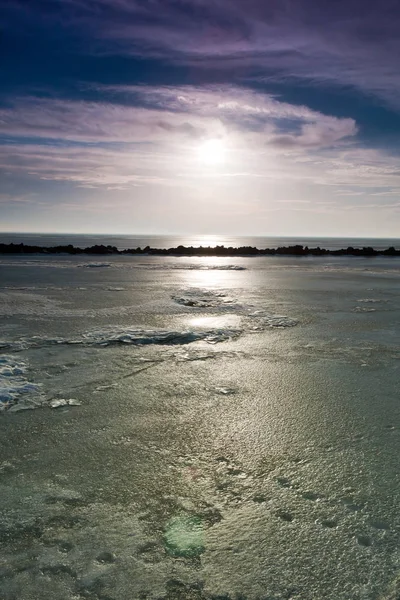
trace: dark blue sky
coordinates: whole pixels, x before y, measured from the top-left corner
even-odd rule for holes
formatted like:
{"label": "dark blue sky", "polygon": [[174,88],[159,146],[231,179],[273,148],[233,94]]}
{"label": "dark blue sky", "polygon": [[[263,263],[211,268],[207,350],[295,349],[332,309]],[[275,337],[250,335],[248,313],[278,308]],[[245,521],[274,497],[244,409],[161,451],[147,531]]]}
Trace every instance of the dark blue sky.
{"label": "dark blue sky", "polygon": [[171,232],[312,235],[397,235],[400,222],[399,178],[400,88],[400,2],[269,0],[10,0],[3,2],[0,44],[2,79],[0,98],[0,213],[2,230],[49,231]]}

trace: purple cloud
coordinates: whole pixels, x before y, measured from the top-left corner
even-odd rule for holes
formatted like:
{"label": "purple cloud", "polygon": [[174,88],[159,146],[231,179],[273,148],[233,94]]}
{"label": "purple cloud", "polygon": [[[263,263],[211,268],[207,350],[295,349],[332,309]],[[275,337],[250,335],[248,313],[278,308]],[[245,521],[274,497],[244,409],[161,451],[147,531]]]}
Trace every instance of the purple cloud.
{"label": "purple cloud", "polygon": [[[376,2],[356,0],[319,0],[268,0],[148,0],[64,0],[47,6],[39,18],[48,25],[54,24],[73,33],[90,52],[158,57],[168,61],[228,70],[243,77],[280,81],[287,80],[312,82],[319,85],[330,84],[355,87],[363,92],[377,96],[399,109],[400,78],[398,71],[398,58],[400,54],[400,11],[395,0],[382,0],[377,6]],[[27,24],[38,19],[36,3],[15,0],[9,4],[24,12]]]}

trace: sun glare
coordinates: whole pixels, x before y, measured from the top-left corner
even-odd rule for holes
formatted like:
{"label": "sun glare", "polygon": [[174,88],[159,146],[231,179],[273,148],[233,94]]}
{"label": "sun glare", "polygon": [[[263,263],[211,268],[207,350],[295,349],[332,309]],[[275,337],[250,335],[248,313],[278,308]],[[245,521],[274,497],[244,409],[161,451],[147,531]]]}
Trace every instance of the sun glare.
{"label": "sun glare", "polygon": [[217,165],[222,163],[225,161],[226,149],[224,142],[220,139],[208,139],[201,144],[198,148],[198,156],[201,162],[205,164],[213,165]]}

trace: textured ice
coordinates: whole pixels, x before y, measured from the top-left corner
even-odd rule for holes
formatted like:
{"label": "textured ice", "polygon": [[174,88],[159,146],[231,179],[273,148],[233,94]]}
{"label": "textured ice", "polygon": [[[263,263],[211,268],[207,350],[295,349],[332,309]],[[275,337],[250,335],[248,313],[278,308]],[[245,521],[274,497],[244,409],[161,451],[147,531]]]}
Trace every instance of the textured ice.
{"label": "textured ice", "polygon": [[118,257],[109,262],[102,262],[98,261],[88,262],[76,262],[76,257],[71,256],[67,256],[61,259],[54,256],[50,258],[43,256],[37,259],[24,258],[18,257],[18,260],[1,257],[1,266],[6,267],[18,268],[63,269],[78,268],[82,269],[91,268],[98,269],[110,267],[115,269],[128,271],[138,269],[143,270],[170,271],[179,270],[197,271],[195,270],[210,271],[245,271],[248,267],[236,264],[214,264],[209,260],[187,263],[185,259],[177,258],[176,261],[161,262],[137,262],[138,257]]}
{"label": "textured ice", "polygon": [[26,373],[28,369],[27,363],[21,360],[17,360],[12,356],[0,355],[0,411],[10,410],[13,411],[34,408],[41,404],[41,385],[30,382],[26,377]]}
{"label": "textured ice", "polygon": [[235,388],[229,387],[218,386],[210,390],[217,394],[224,395],[231,395],[235,394],[237,390]]}
{"label": "textured ice", "polygon": [[223,361],[228,360],[230,361],[239,359],[245,357],[245,353],[241,351],[225,351],[213,349],[207,350],[185,347],[185,349],[174,350],[169,352],[166,356],[177,362],[189,362],[213,360],[219,359]]}
{"label": "textured ice", "polygon": [[151,330],[131,328],[110,328],[87,333],[83,336],[83,343],[106,346],[114,344],[149,345],[147,344],[172,345],[183,345],[198,341],[204,341],[208,343],[217,343],[237,338],[241,334],[241,330],[229,329],[221,329],[190,331]]}
{"label": "textured ice", "polygon": [[380,343],[365,342],[361,341],[358,344],[354,338],[351,343],[344,344],[341,340],[334,339],[328,341],[310,342],[298,348],[294,348],[296,354],[300,351],[304,359],[308,358],[319,359],[341,360],[345,362],[363,366],[370,365],[377,366],[385,364],[389,364],[394,360],[400,360],[400,347],[396,346],[387,345]]}
{"label": "textured ice", "polygon": [[203,341],[213,344],[237,338],[243,332],[239,329],[229,328],[219,328],[192,330],[170,330],[146,329],[127,327],[106,327],[106,328],[87,332],[76,338],[51,338],[36,336],[20,340],[17,344],[10,342],[3,342],[3,348],[7,349],[20,350],[30,348],[42,348],[50,346],[74,345],[81,346],[106,346],[118,344],[123,344],[136,346],[155,345],[184,345],[199,341]]}
{"label": "textured ice", "polygon": [[145,329],[132,327],[116,326],[87,332],[72,338],[35,336],[23,338],[13,341],[4,340],[0,341],[0,349],[11,351],[19,351],[31,348],[42,348],[54,345],[95,345],[106,346],[114,344],[128,344],[136,346],[151,345],[184,345],[199,341],[203,341],[214,344],[236,338],[247,331],[251,333],[256,333],[272,328],[286,328],[293,327],[298,324],[297,320],[287,316],[273,315],[261,310],[251,312],[244,306],[233,304],[222,295],[209,293],[202,296],[188,296],[187,302],[179,297],[177,301],[189,306],[217,309],[223,307],[229,310],[229,314],[224,310],[223,315],[202,317],[190,320],[190,327],[195,325],[196,329],[171,330],[161,329]]}
{"label": "textured ice", "polygon": [[205,298],[196,298],[185,296],[187,297],[181,296],[183,297],[173,297],[174,301],[178,304],[189,307],[202,308],[215,306],[215,301]]}
{"label": "textured ice", "polygon": [[180,295],[176,295],[172,297],[175,302],[184,306],[196,308],[216,308],[222,306],[232,306],[233,300],[228,297],[222,292],[217,292],[209,290],[194,289],[190,289],[182,292]]}
{"label": "textured ice", "polygon": [[215,264],[208,264],[200,263],[196,264],[182,263],[162,263],[160,264],[142,264],[132,265],[133,268],[144,268],[147,270],[184,270],[221,271],[243,271],[248,269],[243,266],[232,264],[227,265]]}
{"label": "textured ice", "polygon": [[22,340],[0,340],[0,350],[7,350],[12,352],[15,351],[20,351],[26,348],[27,346],[26,342],[25,341],[21,339]]}
{"label": "textured ice", "polygon": [[[253,332],[260,332],[270,328],[287,328],[297,326],[298,320],[285,315],[278,315],[269,313],[262,309],[255,310],[239,303],[229,297],[225,293],[209,290],[193,289],[187,290],[181,294],[173,297],[174,301],[179,304],[192,308],[206,308],[233,312],[239,316],[248,317],[245,319],[246,329]],[[194,325],[194,320],[190,322]]]}
{"label": "textured ice", "polygon": [[274,315],[266,313],[261,310],[257,310],[248,314],[254,320],[255,324],[250,328],[255,331],[271,328],[284,328],[293,327],[297,325],[298,321],[292,318],[285,315]]}
{"label": "textured ice", "polygon": [[77,267],[82,268],[105,268],[110,267],[113,265],[111,263],[101,262],[92,262],[88,263],[82,264],[77,265]]}
{"label": "textured ice", "polygon": [[53,408],[57,408],[67,406],[80,406],[81,404],[82,403],[78,400],[73,398],[66,399],[68,398],[57,398],[59,399],[54,399],[49,402],[50,407]]}

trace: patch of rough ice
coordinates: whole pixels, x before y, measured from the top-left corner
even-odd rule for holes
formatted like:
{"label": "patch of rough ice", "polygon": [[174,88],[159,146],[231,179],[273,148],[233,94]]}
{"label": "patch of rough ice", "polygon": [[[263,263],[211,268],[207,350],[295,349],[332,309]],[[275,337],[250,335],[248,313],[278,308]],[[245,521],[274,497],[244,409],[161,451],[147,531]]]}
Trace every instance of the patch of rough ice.
{"label": "patch of rough ice", "polygon": [[172,299],[178,304],[189,307],[198,308],[216,308],[227,305],[231,308],[234,301],[226,296],[223,292],[219,292],[210,290],[194,289],[188,289],[190,290],[185,290],[179,295],[172,296]]}
{"label": "patch of rough ice", "polygon": [[241,266],[232,264],[228,265],[220,265],[198,264],[184,264],[175,263],[171,264],[143,264],[133,265],[137,268],[143,268],[147,270],[219,270],[238,271],[247,270],[246,267]]}
{"label": "patch of rough ice", "polygon": [[42,257],[39,259],[23,259],[19,257],[13,260],[11,259],[5,259],[1,258],[1,265],[4,266],[16,268],[24,268],[28,267],[41,268],[70,268],[75,265],[69,260],[56,260],[55,255],[50,259]]}
{"label": "patch of rough ice", "polygon": [[82,404],[79,400],[71,398],[68,399],[64,398],[57,398],[59,399],[55,399],[51,400],[49,404],[51,408],[57,408],[67,406],[79,406]]}
{"label": "patch of rough ice", "polygon": [[217,394],[224,395],[232,395],[236,393],[236,388],[218,386],[210,390]]}
{"label": "patch of rough ice", "polygon": [[11,356],[4,355],[0,355],[0,411],[10,410],[14,412],[25,409],[31,409],[41,405],[42,401],[41,390],[41,385],[30,382],[26,377],[26,373],[28,369],[27,363],[21,360],[18,360]]}
{"label": "patch of rough ice", "polygon": [[202,361],[218,359],[227,360],[234,360],[239,358],[243,358],[247,355],[240,351],[229,351],[227,352],[223,351],[191,349],[188,349],[169,352],[168,357],[178,362],[185,362]]}
{"label": "patch of rough ice", "polygon": [[214,344],[234,339],[240,336],[242,331],[238,329],[220,327],[195,330],[174,331],[166,330],[152,330],[131,328],[108,327],[104,329],[88,332],[77,338],[48,338],[37,336],[21,340],[20,342],[2,342],[0,348],[17,351],[28,348],[40,348],[55,345],[106,346],[120,344],[137,346],[152,345],[185,345],[200,341],[204,341],[210,344]]}
{"label": "patch of rough ice", "polygon": [[254,331],[258,331],[263,330],[267,328],[284,328],[293,327],[299,324],[297,320],[287,316],[283,315],[273,315],[265,313],[262,311],[255,311],[248,314],[255,321],[255,325],[250,328]]}
{"label": "patch of rough ice", "polygon": [[102,268],[111,267],[112,265],[111,263],[99,262],[93,262],[89,263],[81,264],[77,265],[78,268]]}
{"label": "patch of rough ice", "polygon": [[21,339],[21,340],[16,341],[12,341],[0,340],[0,350],[6,350],[18,352],[19,351],[26,349],[27,346],[26,341]]}
{"label": "patch of rough ice", "polygon": [[217,304],[211,300],[206,298],[197,298],[185,296],[177,297],[176,296],[172,298],[176,303],[184,306],[198,308],[213,307]]}
{"label": "patch of rough ice", "polygon": [[240,335],[241,331],[232,329],[221,329],[193,331],[186,331],[150,330],[127,328],[111,328],[88,333],[84,335],[84,343],[105,346],[116,344],[145,345],[153,344],[166,345],[183,345],[198,341],[204,341],[212,344],[225,341],[236,338]]}
{"label": "patch of rough ice", "polygon": [[114,388],[118,387],[118,383],[111,383],[113,384],[100,385],[95,388],[94,393],[96,393],[108,390]]}
{"label": "patch of rough ice", "polygon": [[189,324],[190,329],[186,329],[182,331],[169,330],[139,329],[128,327],[107,327],[101,330],[90,331],[76,338],[48,338],[36,336],[15,341],[0,341],[0,350],[19,351],[29,348],[40,348],[55,345],[110,346],[108,345],[122,344],[138,346],[151,345],[185,345],[200,341],[210,344],[214,344],[238,338],[246,330],[252,334],[273,328],[287,328],[296,326],[298,321],[288,316],[272,315],[261,311],[245,312],[245,328],[242,327],[241,307],[239,314],[214,317],[204,317],[192,319]]}
{"label": "patch of rough ice", "polygon": [[199,267],[203,270],[231,270],[238,271],[247,270],[246,267],[241,266],[237,265],[206,265],[201,267]]}

